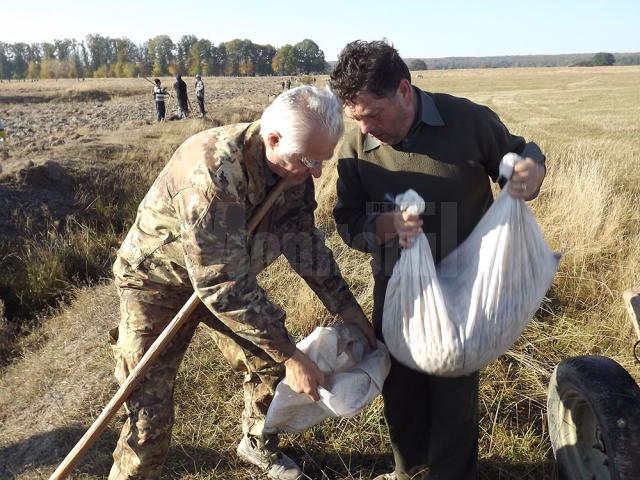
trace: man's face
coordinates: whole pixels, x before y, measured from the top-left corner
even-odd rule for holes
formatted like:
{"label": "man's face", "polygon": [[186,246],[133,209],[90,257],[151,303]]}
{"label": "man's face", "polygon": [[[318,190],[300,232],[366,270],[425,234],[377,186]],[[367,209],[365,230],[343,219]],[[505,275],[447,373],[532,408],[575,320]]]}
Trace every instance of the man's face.
{"label": "man's face", "polygon": [[391,96],[379,98],[367,92],[362,92],[351,102],[345,102],[345,114],[357,123],[362,133],[371,135],[383,144],[392,145],[399,143],[405,138],[414,119],[415,109],[413,102],[413,91],[408,81],[403,79],[398,88]]}
{"label": "man's face", "polygon": [[267,139],[266,154],[269,166],[274,173],[294,184],[302,183],[311,175],[316,178],[321,177],[323,163],[332,158],[337,141],[321,128],[311,130],[302,142],[302,153],[285,154],[282,152],[280,139],[277,135],[273,134]]}

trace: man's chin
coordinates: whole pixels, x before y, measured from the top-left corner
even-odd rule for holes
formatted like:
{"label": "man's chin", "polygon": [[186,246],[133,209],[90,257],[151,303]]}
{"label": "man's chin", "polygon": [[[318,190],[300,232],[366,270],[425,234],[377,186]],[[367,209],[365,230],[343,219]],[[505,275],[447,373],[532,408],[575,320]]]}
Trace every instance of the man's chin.
{"label": "man's chin", "polygon": [[294,177],[290,182],[291,183],[295,185],[298,185],[303,183],[311,176],[308,174],[304,174],[306,175]]}
{"label": "man's chin", "polygon": [[389,145],[394,143],[390,142],[390,138],[387,136],[378,137],[374,135],[370,135],[374,138],[381,144],[384,145]]}
{"label": "man's chin", "polygon": [[309,172],[305,172],[304,174],[293,175],[286,177],[287,183],[291,185],[298,185],[303,183],[310,177],[310,173]]}

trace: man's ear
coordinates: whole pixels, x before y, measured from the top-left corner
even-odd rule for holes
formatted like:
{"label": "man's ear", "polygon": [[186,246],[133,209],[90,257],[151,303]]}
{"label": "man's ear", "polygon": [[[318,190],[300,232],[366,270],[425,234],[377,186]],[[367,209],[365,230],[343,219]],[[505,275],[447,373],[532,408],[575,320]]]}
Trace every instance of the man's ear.
{"label": "man's ear", "polygon": [[400,81],[397,92],[401,95],[401,97],[405,102],[411,100],[412,98],[411,93],[412,95],[412,89],[411,84],[407,79],[403,78]]}
{"label": "man's ear", "polygon": [[280,135],[274,132],[267,134],[267,143],[270,149],[273,149],[278,146],[280,138]]}

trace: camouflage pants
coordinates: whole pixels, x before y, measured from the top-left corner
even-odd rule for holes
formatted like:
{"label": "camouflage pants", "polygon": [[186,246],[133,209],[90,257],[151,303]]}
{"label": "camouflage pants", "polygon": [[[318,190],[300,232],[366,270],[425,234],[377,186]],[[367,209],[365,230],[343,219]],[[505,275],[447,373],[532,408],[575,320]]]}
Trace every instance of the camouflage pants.
{"label": "camouflage pants", "polygon": [[[198,324],[202,321],[210,327],[209,331],[223,354],[234,370],[244,372],[244,409],[242,413],[242,429],[244,434],[261,436],[264,418],[277,384],[284,376],[284,367],[274,361],[260,349],[250,342],[238,336],[214,316],[201,304],[156,361],[125,403],[128,418],[123,428],[114,453],[114,463],[109,476],[109,480],[134,479],[159,479],[168,450],[174,418],[173,397],[176,373]],[[121,385],[144,354],[189,297],[190,292],[165,292],[119,289],[121,316],[119,327],[110,332],[116,362],[115,377]]]}

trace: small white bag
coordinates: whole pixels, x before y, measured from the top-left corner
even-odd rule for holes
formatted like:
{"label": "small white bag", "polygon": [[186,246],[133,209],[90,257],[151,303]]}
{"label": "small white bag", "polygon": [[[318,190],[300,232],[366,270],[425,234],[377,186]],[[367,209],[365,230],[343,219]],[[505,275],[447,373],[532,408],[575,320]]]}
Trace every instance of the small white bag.
{"label": "small white bag", "polygon": [[[420,233],[411,247],[403,250],[387,286],[383,315],[383,336],[390,353],[401,363],[413,369],[440,376],[461,376],[477,371],[496,359],[512,346],[534,315],[551,283],[557,269],[560,256],[549,249],[529,208],[524,201],[510,197],[506,186],[467,239],[442,261],[436,270],[426,236]],[[396,196],[396,203],[404,210],[419,214],[424,210],[424,201],[414,190]],[[500,168],[500,174],[510,179],[512,167],[519,158],[516,154],[506,154]],[[449,272],[458,272],[454,277]]]}
{"label": "small white bag", "polygon": [[390,369],[390,362],[387,348],[380,341],[376,350],[371,349],[363,334],[355,327],[345,324],[341,324],[330,327],[318,327],[307,337],[298,343],[297,347],[316,363],[319,368],[325,374],[326,388],[318,388],[320,400],[315,402],[305,394],[295,393],[284,380],[278,384],[274,397],[266,415],[264,433],[293,432],[301,432],[330,417],[351,417],[358,413],[374,400],[381,391],[385,379]]}

